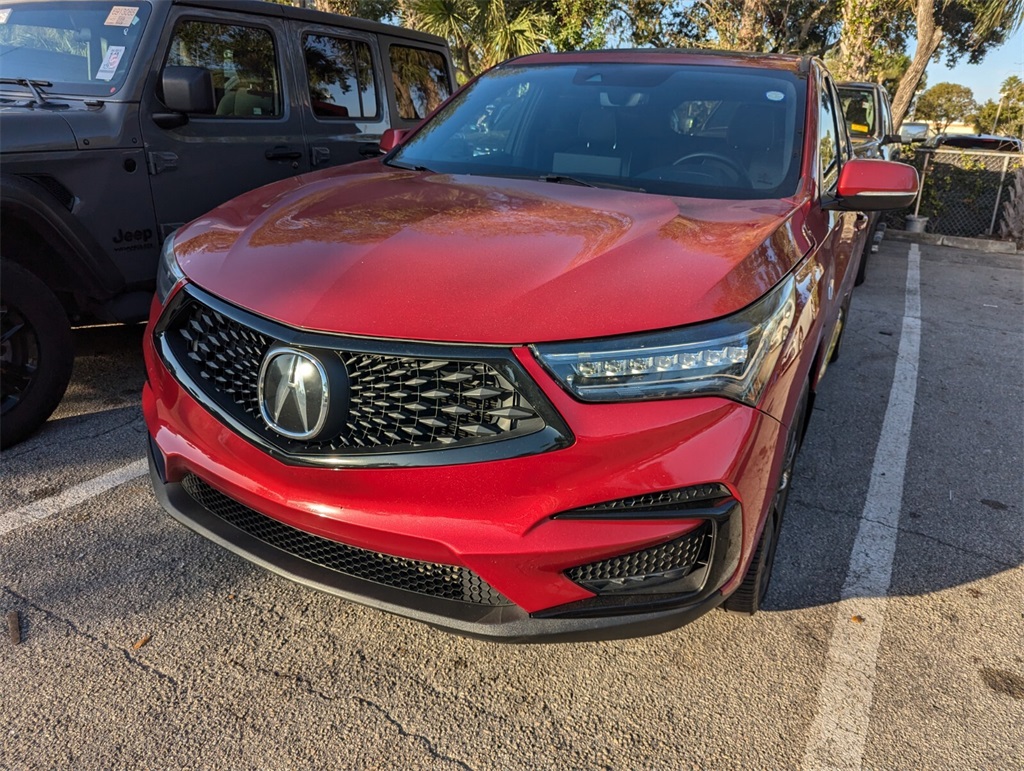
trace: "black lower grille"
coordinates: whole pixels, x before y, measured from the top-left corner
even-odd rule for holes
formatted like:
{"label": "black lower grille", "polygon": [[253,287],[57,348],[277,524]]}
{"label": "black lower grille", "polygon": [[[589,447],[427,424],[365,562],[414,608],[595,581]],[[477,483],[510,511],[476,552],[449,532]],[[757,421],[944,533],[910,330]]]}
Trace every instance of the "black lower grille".
{"label": "black lower grille", "polygon": [[407,559],[349,546],[299,530],[253,510],[213,488],[196,476],[189,474],[180,483],[187,493],[209,511],[236,528],[280,550],[315,564],[346,575],[399,589],[443,599],[490,606],[510,605],[511,603],[476,574],[466,568]]}
{"label": "black lower grille", "polygon": [[666,576],[674,581],[680,580],[707,561],[713,539],[713,525],[709,521],[678,539],[657,546],[570,569],[565,573],[571,580],[593,591],[639,588],[643,586],[644,577]]}

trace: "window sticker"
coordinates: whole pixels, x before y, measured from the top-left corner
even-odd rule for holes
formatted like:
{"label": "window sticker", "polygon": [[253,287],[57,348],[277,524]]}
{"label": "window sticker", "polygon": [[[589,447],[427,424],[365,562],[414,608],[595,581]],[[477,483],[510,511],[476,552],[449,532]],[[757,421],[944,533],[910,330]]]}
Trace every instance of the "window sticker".
{"label": "window sticker", "polygon": [[784,100],[784,95],[781,91],[768,91],[765,95],[767,99],[774,102],[778,102]]}
{"label": "window sticker", "polygon": [[96,78],[100,80],[110,81],[114,75],[126,49],[126,46],[110,46],[107,50],[106,57],[97,71]]}
{"label": "window sticker", "polygon": [[110,26],[127,27],[132,24],[138,12],[138,7],[126,6],[119,6],[115,5],[111,9],[104,23],[105,26]]}
{"label": "window sticker", "polygon": [[8,8],[4,9],[0,9],[0,24],[6,24],[11,13],[12,9]]}

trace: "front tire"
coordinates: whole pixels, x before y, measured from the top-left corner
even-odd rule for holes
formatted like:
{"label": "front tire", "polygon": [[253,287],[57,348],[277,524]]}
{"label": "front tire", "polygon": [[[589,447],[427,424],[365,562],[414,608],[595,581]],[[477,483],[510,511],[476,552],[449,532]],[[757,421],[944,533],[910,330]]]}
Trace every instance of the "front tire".
{"label": "front tire", "polygon": [[62,398],[70,379],[73,363],[73,347],[69,322],[62,306],[46,285],[30,272],[14,263],[3,262],[0,280],[0,448],[7,448],[21,441],[40,427],[52,413]]}

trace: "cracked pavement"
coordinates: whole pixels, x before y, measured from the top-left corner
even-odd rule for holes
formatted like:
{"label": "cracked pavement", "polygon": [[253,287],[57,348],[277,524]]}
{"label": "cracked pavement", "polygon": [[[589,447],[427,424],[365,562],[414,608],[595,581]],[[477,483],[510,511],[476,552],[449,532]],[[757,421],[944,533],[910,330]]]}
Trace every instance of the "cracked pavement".
{"label": "cracked pavement", "polygon": [[[143,476],[0,537],[0,615],[18,611],[22,642],[0,641],[0,768],[76,767],[511,769],[524,768],[799,768],[818,705],[818,693],[894,371],[901,327],[908,243],[887,241],[871,258],[867,281],[854,295],[848,336],[822,387],[798,463],[766,611],[749,618],[716,611],[677,631],[643,639],[548,646],[501,645],[456,637],[301,587],[251,565],[176,524],[160,510]],[[878,657],[864,768],[1021,768],[1024,757],[1024,258],[921,246],[922,335],[917,390],[893,574]],[[0,455],[0,513],[45,499],[138,460],[143,454],[141,327],[78,330],[75,376],[64,402],[40,434]]]}

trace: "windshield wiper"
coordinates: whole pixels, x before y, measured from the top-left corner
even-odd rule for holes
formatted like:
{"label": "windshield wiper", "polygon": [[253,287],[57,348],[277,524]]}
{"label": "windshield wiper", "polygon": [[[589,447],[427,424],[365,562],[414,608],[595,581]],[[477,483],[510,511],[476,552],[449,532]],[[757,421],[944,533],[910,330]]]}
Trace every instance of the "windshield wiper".
{"label": "windshield wiper", "polygon": [[621,190],[635,192],[647,192],[644,188],[620,185],[609,183],[594,183],[575,177],[556,174],[546,174],[538,178],[542,181],[550,183],[574,185],[595,188],[604,188]]}
{"label": "windshield wiper", "polygon": [[35,103],[42,106],[48,103],[40,89],[43,87],[48,88],[53,86],[52,82],[25,78],[0,78],[0,84],[7,84],[20,85],[25,87],[32,93]]}
{"label": "windshield wiper", "polygon": [[424,166],[411,164],[408,164],[393,160],[385,161],[385,165],[405,170],[422,171],[430,172],[432,170]]}

